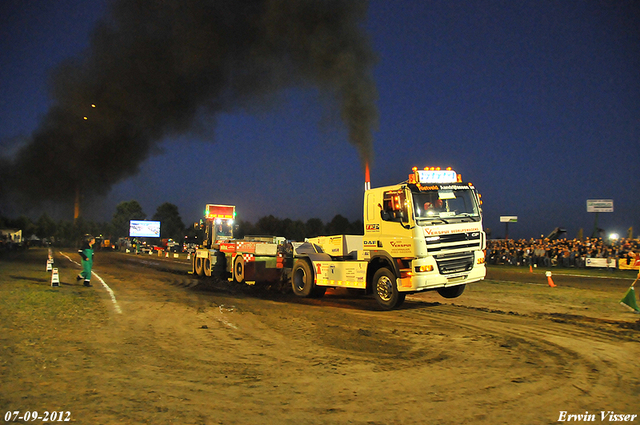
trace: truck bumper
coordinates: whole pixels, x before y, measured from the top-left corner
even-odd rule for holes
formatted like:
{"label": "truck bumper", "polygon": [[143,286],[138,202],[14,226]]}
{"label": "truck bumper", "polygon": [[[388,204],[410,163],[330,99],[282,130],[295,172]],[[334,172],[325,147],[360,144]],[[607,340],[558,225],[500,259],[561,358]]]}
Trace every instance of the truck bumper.
{"label": "truck bumper", "polygon": [[[442,261],[439,265],[435,257],[428,257],[417,259],[412,261],[412,266],[410,275],[401,277],[397,280],[399,292],[415,292],[453,286],[475,282],[485,279],[486,273],[486,269],[484,261],[484,253],[481,251],[476,251],[469,258],[467,263],[469,270],[457,270],[448,263]],[[430,271],[421,272],[420,269],[425,267],[433,269]]]}

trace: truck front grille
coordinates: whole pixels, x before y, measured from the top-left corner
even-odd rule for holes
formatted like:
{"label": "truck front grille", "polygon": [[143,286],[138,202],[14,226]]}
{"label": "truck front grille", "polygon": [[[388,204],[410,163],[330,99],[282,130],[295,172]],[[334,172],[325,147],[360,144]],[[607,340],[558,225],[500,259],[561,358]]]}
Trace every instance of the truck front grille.
{"label": "truck front grille", "polygon": [[451,254],[435,255],[436,262],[438,266],[440,273],[444,275],[469,271],[473,268],[475,258],[473,252],[469,253]]}

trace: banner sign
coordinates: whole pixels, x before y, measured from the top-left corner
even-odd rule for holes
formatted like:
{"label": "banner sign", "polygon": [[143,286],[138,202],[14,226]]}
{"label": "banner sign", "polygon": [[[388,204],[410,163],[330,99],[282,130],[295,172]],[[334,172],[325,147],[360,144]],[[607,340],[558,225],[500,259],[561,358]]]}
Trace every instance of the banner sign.
{"label": "banner sign", "polygon": [[640,270],[640,257],[636,257],[636,259],[631,259],[623,258],[619,259],[619,269],[624,270]]}
{"label": "banner sign", "polygon": [[500,216],[500,222],[517,222],[518,219],[517,216]]}
{"label": "banner sign", "polygon": [[614,259],[600,258],[586,258],[585,261],[585,266],[588,267],[614,268],[616,268],[616,260]]}
{"label": "banner sign", "polygon": [[614,212],[613,199],[593,199],[591,200],[587,200],[587,212]]}

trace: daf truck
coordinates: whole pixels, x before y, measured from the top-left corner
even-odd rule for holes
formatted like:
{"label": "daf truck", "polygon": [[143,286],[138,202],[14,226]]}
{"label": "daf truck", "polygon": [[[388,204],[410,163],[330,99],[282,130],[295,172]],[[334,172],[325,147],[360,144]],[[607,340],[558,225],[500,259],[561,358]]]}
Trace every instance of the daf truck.
{"label": "daf truck", "polygon": [[210,245],[197,250],[192,271],[200,275],[224,275],[237,282],[245,280],[278,280],[288,283],[295,294],[302,297],[322,297],[327,288],[345,288],[365,294],[372,294],[382,309],[392,309],[401,305],[408,294],[432,290],[447,298],[455,298],[462,294],[467,284],[483,280],[486,274],[485,261],[486,236],[483,230],[480,196],[473,184],[463,182],[461,176],[453,170],[432,167],[419,170],[414,168],[406,181],[395,185],[371,189],[367,179],[365,186],[363,215],[364,235],[339,235],[311,238],[301,242],[286,241],[282,238],[268,238],[261,240],[238,240],[221,238],[212,234]]}

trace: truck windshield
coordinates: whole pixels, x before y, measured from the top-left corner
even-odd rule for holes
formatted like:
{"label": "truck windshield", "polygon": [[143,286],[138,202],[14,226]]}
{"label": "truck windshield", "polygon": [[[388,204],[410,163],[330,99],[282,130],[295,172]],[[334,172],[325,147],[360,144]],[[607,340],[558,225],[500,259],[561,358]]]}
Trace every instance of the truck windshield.
{"label": "truck windshield", "polygon": [[207,240],[213,243],[226,240],[233,238],[233,225],[225,221],[221,220],[208,220],[208,226],[206,230],[207,234]]}
{"label": "truck windshield", "polygon": [[214,226],[216,237],[216,239],[224,239],[231,238],[233,234],[233,230],[232,226],[231,226],[226,223],[215,223]]}
{"label": "truck windshield", "polygon": [[445,222],[443,223],[470,221],[479,221],[481,217],[480,211],[476,200],[475,191],[467,186],[460,185],[451,188],[418,192],[413,192],[414,217],[418,223],[435,222]]}

